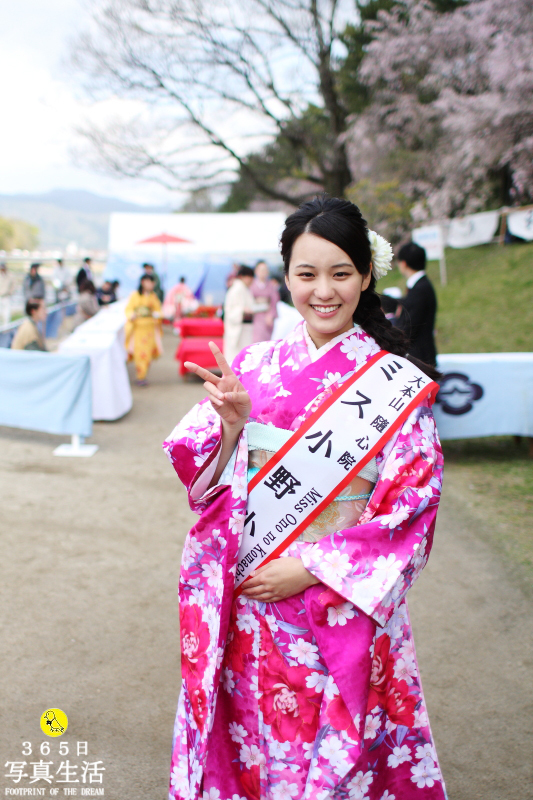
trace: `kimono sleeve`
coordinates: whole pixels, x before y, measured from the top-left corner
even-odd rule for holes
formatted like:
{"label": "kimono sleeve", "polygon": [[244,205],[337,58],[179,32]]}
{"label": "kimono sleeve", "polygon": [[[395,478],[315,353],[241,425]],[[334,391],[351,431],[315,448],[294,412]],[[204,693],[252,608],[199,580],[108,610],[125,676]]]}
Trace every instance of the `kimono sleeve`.
{"label": "kimono sleeve", "polygon": [[424,404],[414,410],[399,432],[385,447],[382,453],[380,477],[367,508],[356,526],[335,533],[306,548],[301,554],[304,566],[321,581],[372,618],[379,626],[384,626],[425,565],[431,549],[442,480],[442,452],[431,409]]}
{"label": "kimono sleeve", "polygon": [[163,447],[180,479],[188,491],[190,508],[198,513],[203,511],[207,502],[213,499],[221,489],[220,485],[213,487],[208,493],[207,489],[216,468],[222,435],[220,418],[206,398],[194,407],[178,424],[164,443]]}
{"label": "kimono sleeve", "polygon": [[125,310],[125,316],[129,321],[133,315],[137,305],[138,298],[138,294],[134,291],[130,296],[127,304]]}

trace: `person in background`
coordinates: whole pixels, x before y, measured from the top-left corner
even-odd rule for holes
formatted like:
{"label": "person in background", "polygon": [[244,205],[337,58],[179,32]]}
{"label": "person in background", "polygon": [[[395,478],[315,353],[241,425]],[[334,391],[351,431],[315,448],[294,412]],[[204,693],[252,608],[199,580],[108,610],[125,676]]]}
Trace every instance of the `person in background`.
{"label": "person in background", "polygon": [[111,282],[111,286],[115,296],[116,300],[120,299],[119,293],[120,281],[116,280],[115,280]]}
{"label": "person in background", "polygon": [[231,268],[230,272],[227,274],[225,282],[226,284],[226,290],[228,290],[233,284],[237,276],[237,274],[241,265],[237,262],[233,262]]}
{"label": "person in background", "polygon": [[116,302],[116,298],[112,283],[106,280],[103,283],[101,287],[97,289],[96,295],[99,306],[106,306]]}
{"label": "person in background", "polygon": [[161,284],[159,275],[157,274],[153,265],[148,263],[145,263],[142,265],[143,273],[152,277],[154,281],[154,291],[158,298],[161,304],[163,302],[164,294]]}
{"label": "person in background", "polygon": [[236,278],[226,293],[224,305],[224,355],[230,365],[241,350],[253,343],[253,333],[252,329],[254,298],[250,290],[251,285],[254,279],[254,270],[250,267],[242,265],[237,272]]}
{"label": "person in background", "polygon": [[39,273],[40,263],[32,263],[29,272],[25,277],[23,283],[23,294],[26,301],[30,299],[45,299],[45,285],[43,280]]}
{"label": "person in background", "polygon": [[57,259],[57,263],[53,273],[52,282],[54,287],[56,303],[65,302],[69,300],[71,292],[72,277],[69,269],[64,264],[62,259]]}
{"label": "person in background", "polygon": [[277,304],[280,298],[276,282],[271,280],[268,266],[264,260],[257,263],[254,271],[255,275],[254,280],[251,285],[250,289],[255,301],[253,323],[253,342],[267,341],[271,340],[274,323],[277,313]]}
{"label": "person in background", "polygon": [[163,351],[161,337],[161,304],[155,292],[155,282],[152,274],[143,274],[140,280],[138,290],[130,296],[125,312],[128,321],[125,330],[125,343],[128,354],[128,360],[134,360],[136,372],[137,384],[141,386],[147,385],[146,376],[152,360],[159,357]]}
{"label": "person in background", "polygon": [[95,315],[99,309],[98,301],[96,295],[96,290],[94,284],[91,280],[86,280],[81,283],[79,291],[78,303],[73,321],[73,329],[74,329]]}
{"label": "person in background", "polygon": [[18,328],[11,344],[11,349],[16,350],[43,351],[47,350],[44,339],[38,327],[38,323],[45,325],[47,313],[44,299],[40,298],[29,298],[26,303],[25,309],[27,317]]}
{"label": "person in background", "polygon": [[15,282],[13,277],[9,271],[8,271],[5,263],[0,263],[0,325],[5,326],[9,324],[11,320],[11,298],[15,290]]}
{"label": "person in background", "polygon": [[185,277],[181,276],[177,284],[170,289],[166,294],[162,309],[164,318],[170,320],[179,320],[183,313],[187,313],[196,309],[199,304],[192,291],[187,285]]}
{"label": "person in background", "polygon": [[397,255],[400,273],[406,278],[407,294],[399,300],[396,325],[405,333],[409,340],[409,354],[427,364],[435,366],[437,353],[434,337],[434,330],[437,307],[437,301],[434,289],[425,272],[426,260],[426,251],[414,242],[409,242],[401,247]]}
{"label": "person in background", "polygon": [[397,319],[396,315],[398,310],[398,300],[400,300],[402,295],[400,287],[389,287],[384,289],[381,295],[379,296],[382,309],[387,319],[395,326]]}
{"label": "person in background", "polygon": [[92,261],[90,257],[86,257],[83,261],[82,265],[79,270],[76,276],[76,283],[78,287],[78,291],[81,292],[81,286],[85,280],[94,281],[92,269]]}

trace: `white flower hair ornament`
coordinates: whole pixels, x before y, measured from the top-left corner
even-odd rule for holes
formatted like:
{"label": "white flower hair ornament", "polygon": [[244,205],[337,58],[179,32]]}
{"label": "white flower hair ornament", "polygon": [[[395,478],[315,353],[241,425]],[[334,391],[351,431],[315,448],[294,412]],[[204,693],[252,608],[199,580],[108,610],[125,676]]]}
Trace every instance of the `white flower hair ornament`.
{"label": "white flower hair ornament", "polygon": [[368,230],[368,236],[370,244],[372,256],[372,272],[376,280],[384,276],[391,268],[391,264],[393,257],[393,251],[389,242],[383,237],[372,230]]}

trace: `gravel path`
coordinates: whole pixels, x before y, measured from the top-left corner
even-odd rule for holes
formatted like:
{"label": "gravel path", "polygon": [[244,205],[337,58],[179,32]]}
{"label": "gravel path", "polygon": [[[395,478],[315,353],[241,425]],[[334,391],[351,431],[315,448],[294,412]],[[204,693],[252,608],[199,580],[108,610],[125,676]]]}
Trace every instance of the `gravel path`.
{"label": "gravel path", "polygon": [[[58,437],[0,427],[1,532],[4,569],[1,585],[4,625],[3,640],[1,762],[23,760],[20,743],[31,740],[35,751],[26,761],[51,760],[53,773],[63,759],[57,752],[60,741],[69,741],[71,762],[102,760],[106,769],[104,785],[108,800],[165,800],[172,726],[179,684],[177,581],[181,546],[192,519],[184,492],[160,447],[178,419],[204,394],[200,383],[177,381],[173,352],[176,340],[166,336],[167,355],[152,366],[150,387],[134,390],[134,409],[120,422],[95,424],[93,439],[101,448],[92,459],[61,459],[51,456]],[[450,800],[526,800],[533,797],[531,767],[531,686],[533,682],[533,627],[531,606],[493,551],[477,537],[478,521],[463,514],[454,498],[452,473],[446,483],[434,553],[424,574],[412,592],[411,610],[430,715]],[[40,713],[50,707],[61,707],[69,716],[69,730],[61,739],[50,739],[51,754],[40,756],[36,749],[45,738],[39,728]],[[76,758],[75,741],[88,741],[89,755]],[[3,777],[4,786],[15,785]]]}

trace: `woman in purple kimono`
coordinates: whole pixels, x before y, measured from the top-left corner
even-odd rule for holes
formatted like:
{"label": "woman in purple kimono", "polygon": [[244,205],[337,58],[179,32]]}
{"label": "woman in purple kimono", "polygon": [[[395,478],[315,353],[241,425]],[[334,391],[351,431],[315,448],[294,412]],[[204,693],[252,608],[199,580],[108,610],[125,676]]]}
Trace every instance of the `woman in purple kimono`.
{"label": "woman in purple kimono", "polygon": [[357,207],[345,200],[322,198],[306,203],[287,219],[281,242],[287,284],[304,321],[283,341],[254,344],[241,352],[230,367],[213,344],[222,378],[190,363],[189,368],[204,379],[208,397],[192,409],[170,436],[164,447],[189,494],[191,508],[201,516],[184,543],[180,580],[182,684],[175,725],[169,798],[185,800],[350,800],[441,800],[446,797],[428,720],[405,595],[425,565],[431,548],[442,478],[442,454],[428,398],[419,402],[384,446],[339,495],[279,557],[256,569],[235,600],[235,575],[246,512],[249,480],[323,402],[382,349],[398,356],[406,356],[406,342],[384,317],[374,286],[389,267],[392,253],[387,242],[368,229]]}
{"label": "woman in purple kimono", "polygon": [[268,265],[263,261],[259,261],[254,269],[255,277],[250,289],[257,305],[254,310],[253,325],[253,343],[271,340],[272,336],[274,321],[277,315],[277,304],[279,300],[279,291],[275,282],[271,280]]}

